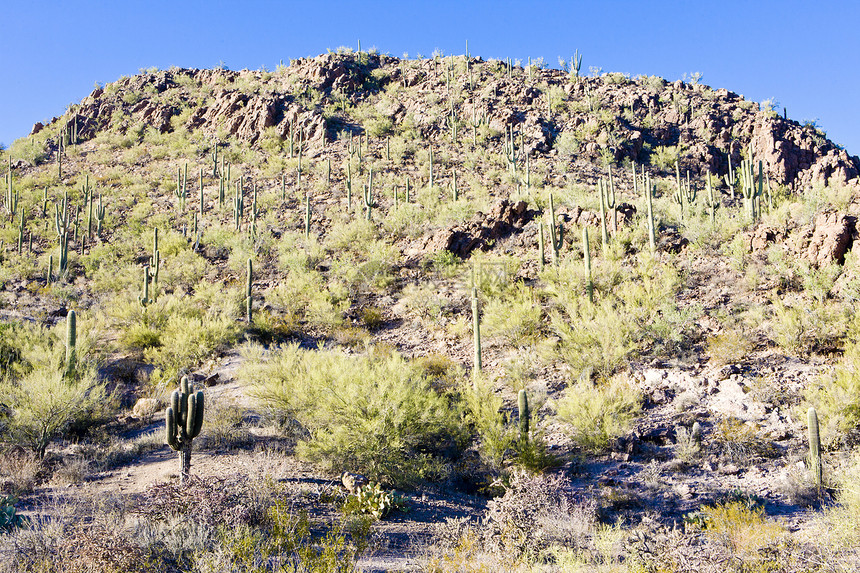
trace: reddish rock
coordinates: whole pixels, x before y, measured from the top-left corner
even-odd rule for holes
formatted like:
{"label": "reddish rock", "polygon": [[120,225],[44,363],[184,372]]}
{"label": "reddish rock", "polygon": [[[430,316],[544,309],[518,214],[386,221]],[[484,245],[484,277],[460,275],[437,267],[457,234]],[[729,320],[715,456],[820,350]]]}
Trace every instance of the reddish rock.
{"label": "reddish rock", "polygon": [[505,238],[515,233],[521,232],[524,225],[533,218],[536,212],[527,210],[527,204],[523,201],[512,203],[506,199],[494,205],[488,214],[476,213],[470,221],[441,232],[429,238],[424,249],[435,252],[442,250],[447,250],[465,259],[476,249],[488,250],[494,246],[498,240]]}
{"label": "reddish rock", "polygon": [[806,258],[813,264],[817,266],[835,261],[840,264],[844,263],[845,254],[852,244],[853,236],[856,231],[856,218],[843,214],[829,212],[819,214],[815,219],[808,245],[805,250]]}

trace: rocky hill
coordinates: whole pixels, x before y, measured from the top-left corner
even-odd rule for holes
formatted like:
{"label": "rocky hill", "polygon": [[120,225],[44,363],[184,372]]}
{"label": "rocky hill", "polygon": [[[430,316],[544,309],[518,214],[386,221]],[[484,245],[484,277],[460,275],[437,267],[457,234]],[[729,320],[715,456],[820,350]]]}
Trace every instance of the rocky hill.
{"label": "rocky hill", "polygon": [[[363,119],[389,119],[394,133],[409,128],[419,138],[434,141],[449,131],[448,120],[452,108],[467,138],[469,121],[483,121],[499,134],[512,126],[523,137],[526,152],[558,155],[560,160],[576,159],[647,162],[660,146],[679,146],[684,167],[699,176],[706,171],[723,176],[731,158],[736,167],[749,143],[774,183],[801,187],[817,182],[855,183],[858,176],[858,159],[832,143],[814,125],[802,125],[725,89],[713,89],[706,85],[666,81],[655,76],[634,78],[611,72],[597,77],[578,77],[557,69],[507,69],[505,62],[470,59],[468,73],[461,58],[455,64],[447,59],[415,61],[375,55],[358,59],[348,54],[330,54],[299,60],[276,72],[172,69],[123,78],[95,91],[50,126],[59,122],[70,129],[76,124],[81,142],[105,130],[123,131],[139,123],[166,133],[177,127],[201,132],[213,139],[229,136],[254,145],[269,127],[282,139],[301,131],[313,157],[342,131],[364,133]],[[564,133],[577,143],[575,153],[553,147]],[[369,105],[364,117],[355,117],[350,108]],[[33,134],[44,128],[37,123]]]}
{"label": "rocky hill", "polygon": [[[0,493],[20,495],[19,510],[33,516],[59,515],[60,529],[39,526],[30,537],[14,532],[2,539],[2,566],[11,571],[29,554],[29,572],[68,562],[68,570],[146,570],[249,570],[285,560],[284,546],[328,548],[329,553],[293,553],[312,563],[319,555],[338,556],[367,570],[586,570],[649,571],[736,570],[849,570],[858,559],[855,522],[859,503],[843,485],[860,471],[852,455],[857,442],[860,261],[853,252],[860,212],[860,162],[816,129],[722,88],[612,73],[587,78],[575,72],[462,57],[405,60],[369,53],[330,53],[268,71],[152,70],[105,85],[7,149],[0,271],[4,377],[0,390]],[[174,461],[156,422],[181,375],[205,389],[207,417],[194,451],[192,471],[203,480],[178,487]],[[70,482],[81,499],[115,495],[113,514],[96,502],[63,513],[48,506]],[[387,505],[412,508],[365,527],[343,516]],[[172,553],[164,549],[169,529],[182,518],[199,532]],[[73,388],[82,407],[43,408],[45,383],[60,397]],[[810,455],[807,409],[820,416],[823,455]],[[342,472],[366,474],[372,489],[345,492],[337,483]],[[108,531],[118,553],[99,552],[96,533]],[[269,554],[241,557],[249,535]],[[198,513],[179,502],[187,490],[208,509]],[[310,513],[308,530],[282,504]],[[74,309],[79,342],[65,333]],[[376,553],[361,550],[366,539],[378,541]],[[285,542],[285,529],[305,535]]]}

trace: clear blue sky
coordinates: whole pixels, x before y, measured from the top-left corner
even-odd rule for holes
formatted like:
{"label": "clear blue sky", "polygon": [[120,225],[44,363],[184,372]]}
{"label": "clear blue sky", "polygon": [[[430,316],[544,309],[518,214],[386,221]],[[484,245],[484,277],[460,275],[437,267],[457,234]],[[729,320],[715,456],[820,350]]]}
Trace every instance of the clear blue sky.
{"label": "clear blue sky", "polygon": [[486,58],[541,58],[556,67],[559,55],[568,59],[577,48],[583,55],[583,71],[593,67],[608,71],[662,76],[671,81],[701,71],[703,82],[715,88],[725,87],[758,102],[772,97],[794,120],[816,120],[830,138],[856,156],[860,152],[860,3],[854,1],[764,1],[760,2],[634,1],[435,1],[431,2],[358,0],[318,2],[208,1],[11,1],[0,12],[0,79],[0,142],[8,145],[28,133],[34,122],[48,120],[90,93],[95,82],[109,82],[147,67],[212,67],[222,62],[231,69],[274,69],[281,60],[314,55],[342,46],[372,48],[396,56],[429,55],[437,48],[445,54],[462,54],[468,39],[470,54]]}

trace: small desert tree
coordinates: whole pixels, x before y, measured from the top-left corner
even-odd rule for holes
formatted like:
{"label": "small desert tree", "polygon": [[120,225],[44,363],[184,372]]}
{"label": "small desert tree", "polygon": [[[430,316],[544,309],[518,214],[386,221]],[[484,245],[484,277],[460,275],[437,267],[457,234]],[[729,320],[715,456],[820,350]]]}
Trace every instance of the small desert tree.
{"label": "small desert tree", "polygon": [[86,417],[104,399],[104,387],[98,380],[94,370],[79,371],[76,379],[69,379],[63,370],[49,365],[37,367],[19,379],[5,383],[1,393],[7,395],[11,412],[8,430],[10,437],[17,443],[33,450],[40,459],[44,457],[46,449],[50,442],[64,431],[73,423]]}

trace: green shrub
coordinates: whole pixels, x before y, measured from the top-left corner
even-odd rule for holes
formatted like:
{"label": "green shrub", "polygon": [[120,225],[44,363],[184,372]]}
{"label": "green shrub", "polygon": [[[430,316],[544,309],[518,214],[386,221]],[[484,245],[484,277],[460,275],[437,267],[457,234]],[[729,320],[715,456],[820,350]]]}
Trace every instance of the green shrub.
{"label": "green shrub", "polygon": [[518,347],[526,346],[537,342],[541,337],[543,329],[543,312],[540,304],[531,288],[520,282],[506,295],[489,299],[482,308],[482,333],[490,341],[495,340],[507,345]]}
{"label": "green shrub", "polygon": [[468,382],[464,382],[462,394],[466,410],[466,420],[476,431],[479,437],[479,450],[482,459],[488,466],[497,470],[501,468],[507,454],[516,442],[517,434],[516,429],[508,423],[507,417],[501,412],[505,402],[499,396],[495,394],[487,381],[480,379],[476,379],[469,388]]}
{"label": "green shrub", "polygon": [[298,324],[303,322],[308,327],[331,331],[342,324],[344,314],[348,307],[348,301],[341,298],[343,294],[329,289],[324,276],[316,270],[308,270],[297,265],[291,267],[276,285],[265,291],[264,296],[266,301],[278,315],[284,317],[285,324]]}
{"label": "green shrub", "polygon": [[692,323],[689,313],[679,311],[673,295],[680,286],[679,273],[669,265],[660,265],[648,256],[641,256],[635,267],[623,267],[618,263],[604,260],[594,267],[595,303],[590,303],[585,293],[585,278],[581,262],[564,260],[558,268],[545,271],[542,276],[546,283],[545,292],[550,304],[550,327],[559,336],[558,353],[576,372],[591,367],[604,377],[609,377],[625,359],[637,352],[654,351],[670,349],[682,342]]}
{"label": "green shrub", "polygon": [[733,325],[726,325],[722,331],[707,338],[707,351],[712,365],[722,365],[731,364],[743,361],[749,357],[753,348],[753,344],[745,333],[742,323]]}
{"label": "green shrub", "polygon": [[173,293],[159,295],[156,301],[144,307],[137,300],[139,286],[135,292],[126,292],[112,300],[105,308],[107,327],[119,330],[119,343],[123,348],[143,350],[144,358],[158,368],[152,382],[169,381],[181,370],[201,361],[217,349],[235,341],[242,327],[237,321],[240,310],[240,296],[237,288],[226,289],[223,284],[201,281],[195,285],[194,294],[190,296]]}
{"label": "green shrub", "polygon": [[304,351],[297,345],[288,345],[267,353],[258,347],[250,347],[245,351],[246,362],[239,374],[240,379],[253,385],[253,392],[265,407],[277,411],[282,418],[294,418],[311,436],[299,443],[298,451],[301,456],[319,464],[327,470],[360,472],[374,481],[399,485],[408,485],[423,479],[437,479],[445,476],[444,457],[462,447],[464,437],[459,406],[452,396],[446,396],[434,391],[419,366],[393,353],[383,356],[373,354],[357,357],[330,351]]}
{"label": "green shrub", "polygon": [[75,379],[69,380],[61,364],[57,363],[37,366],[25,375],[4,384],[3,394],[7,396],[12,414],[9,424],[8,432],[13,442],[31,449],[41,458],[50,442],[74,424],[86,423],[104,399],[104,385],[98,379],[94,369],[81,370]]}
{"label": "green shrub", "polygon": [[847,343],[842,358],[833,371],[822,376],[817,384],[813,385],[807,392],[807,398],[816,408],[825,428],[823,433],[829,441],[837,436],[860,426],[860,315],[854,319],[849,329]]}
{"label": "green shrub", "polygon": [[673,168],[676,162],[678,161],[680,152],[677,146],[657,146],[652,152],[650,159],[650,164],[660,171],[667,171]]}
{"label": "green shrub", "polygon": [[390,133],[393,127],[393,122],[391,118],[378,115],[365,121],[365,129],[368,135],[372,137],[381,137]]}
{"label": "green shrub", "polygon": [[628,432],[640,410],[642,397],[638,389],[623,378],[615,377],[608,381],[602,381],[595,385],[589,379],[581,379],[567,389],[564,396],[557,402],[557,418],[573,426],[573,438],[583,448],[592,451],[606,450],[612,440]]}
{"label": "green shrub", "polygon": [[765,519],[762,509],[750,508],[742,502],[730,503],[704,507],[701,511],[704,520],[706,535],[724,546],[733,559],[737,559],[745,566],[742,570],[756,571],[771,569],[746,568],[754,567],[757,562],[764,566],[768,562],[763,562],[762,549],[766,546],[773,544],[787,532],[779,523]]}

